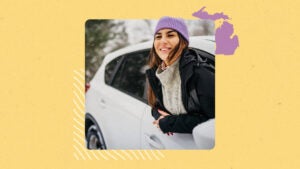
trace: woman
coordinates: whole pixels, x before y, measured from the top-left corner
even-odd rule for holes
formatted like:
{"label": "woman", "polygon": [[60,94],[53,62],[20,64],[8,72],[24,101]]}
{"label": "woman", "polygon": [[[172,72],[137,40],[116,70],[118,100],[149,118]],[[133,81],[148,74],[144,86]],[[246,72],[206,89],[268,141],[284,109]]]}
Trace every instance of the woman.
{"label": "woman", "polygon": [[153,124],[169,135],[175,133],[192,133],[193,128],[197,125],[210,119],[215,117],[214,112],[215,103],[214,92],[214,73],[208,73],[208,70],[201,66],[197,65],[196,53],[192,50],[188,48],[189,38],[187,27],[182,19],[169,17],[164,17],[159,20],[155,30],[153,47],[150,52],[149,61],[150,68],[146,72],[149,84],[148,95],[148,101],[152,109],[152,115],[155,119]]}

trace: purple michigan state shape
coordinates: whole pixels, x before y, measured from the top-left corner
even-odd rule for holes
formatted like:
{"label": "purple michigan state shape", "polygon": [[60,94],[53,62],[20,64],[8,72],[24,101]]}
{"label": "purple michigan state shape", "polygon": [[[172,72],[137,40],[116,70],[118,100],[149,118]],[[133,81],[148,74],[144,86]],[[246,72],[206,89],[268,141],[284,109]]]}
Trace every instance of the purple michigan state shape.
{"label": "purple michigan state shape", "polygon": [[216,54],[233,55],[236,49],[239,45],[239,43],[238,36],[236,35],[233,36],[233,34],[234,30],[233,25],[226,21],[230,19],[227,15],[226,15],[222,13],[208,14],[208,12],[204,11],[205,7],[202,7],[200,10],[194,13],[193,12],[193,16],[197,17],[201,19],[213,20],[214,21],[219,19],[223,19],[224,20],[221,26],[216,29],[215,39],[216,43]]}

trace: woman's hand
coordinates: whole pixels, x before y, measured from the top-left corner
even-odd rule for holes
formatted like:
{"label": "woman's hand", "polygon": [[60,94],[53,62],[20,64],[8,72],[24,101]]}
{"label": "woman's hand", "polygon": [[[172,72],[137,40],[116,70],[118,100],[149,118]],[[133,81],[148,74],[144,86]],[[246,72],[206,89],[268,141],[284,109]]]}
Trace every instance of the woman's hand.
{"label": "woman's hand", "polygon": [[158,112],[162,115],[160,116],[164,116],[164,117],[169,115],[171,115],[166,112],[162,110],[158,109]]}
{"label": "woman's hand", "polygon": [[163,118],[164,118],[164,116],[160,116],[157,120],[153,121],[153,125],[157,127],[157,128],[161,128],[159,126],[159,120]]}
{"label": "woman's hand", "polygon": [[[153,123],[156,127],[160,129],[159,124],[159,120],[165,117],[171,115],[162,110],[158,109],[158,111],[160,114],[161,115],[157,120],[153,121]],[[173,132],[168,132],[166,133],[168,136],[173,135]]]}

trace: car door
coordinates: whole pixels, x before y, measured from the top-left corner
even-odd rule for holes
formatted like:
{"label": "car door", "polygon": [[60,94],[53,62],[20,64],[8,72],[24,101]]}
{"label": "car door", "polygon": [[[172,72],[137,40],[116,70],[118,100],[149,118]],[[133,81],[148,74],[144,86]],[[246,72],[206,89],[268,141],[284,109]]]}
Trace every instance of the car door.
{"label": "car door", "polygon": [[145,114],[143,116],[142,120],[141,139],[141,143],[142,149],[199,149],[194,141],[193,136],[192,134],[187,134],[175,133],[172,135],[168,136],[167,134],[163,134],[161,130],[155,127],[152,123],[154,119],[151,115],[151,107],[147,106]]}
{"label": "car door", "polygon": [[146,64],[148,53],[147,51],[143,51],[139,52],[136,52],[124,55],[118,66],[118,69],[113,71],[112,75],[113,77],[105,82],[108,84],[105,90],[109,94],[104,98],[103,102],[105,102],[105,110],[106,114],[105,119],[105,134],[107,139],[106,142],[109,149],[140,149],[140,140],[141,120],[146,108],[145,100],[144,96],[145,86],[145,79],[144,67]]}

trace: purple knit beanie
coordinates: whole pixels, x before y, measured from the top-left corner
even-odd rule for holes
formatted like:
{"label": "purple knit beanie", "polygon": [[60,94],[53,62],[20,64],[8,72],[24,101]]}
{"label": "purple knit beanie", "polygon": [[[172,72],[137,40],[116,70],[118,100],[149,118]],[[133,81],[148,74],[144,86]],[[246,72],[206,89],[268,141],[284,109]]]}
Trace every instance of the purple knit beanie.
{"label": "purple knit beanie", "polygon": [[183,19],[179,18],[168,17],[166,16],[164,17],[162,17],[158,22],[157,26],[156,26],[154,35],[160,30],[166,28],[174,29],[175,30],[181,34],[187,41],[188,42],[189,42],[189,38],[188,31],[187,27]]}

